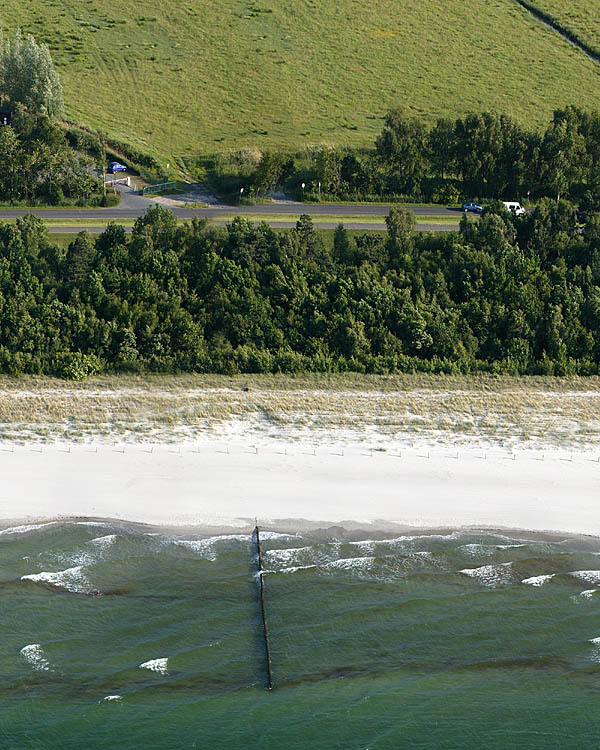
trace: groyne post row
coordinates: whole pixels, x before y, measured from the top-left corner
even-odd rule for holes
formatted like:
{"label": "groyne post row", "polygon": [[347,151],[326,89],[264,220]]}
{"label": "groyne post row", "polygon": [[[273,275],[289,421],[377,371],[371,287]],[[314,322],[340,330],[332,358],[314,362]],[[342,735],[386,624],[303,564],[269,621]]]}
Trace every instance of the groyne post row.
{"label": "groyne post row", "polygon": [[259,591],[263,629],[268,685],[269,690],[273,689],[272,669],[269,640],[264,593],[265,589],[264,582],[264,569],[263,567],[259,528],[257,524],[254,531],[255,535],[257,549],[258,569]]}

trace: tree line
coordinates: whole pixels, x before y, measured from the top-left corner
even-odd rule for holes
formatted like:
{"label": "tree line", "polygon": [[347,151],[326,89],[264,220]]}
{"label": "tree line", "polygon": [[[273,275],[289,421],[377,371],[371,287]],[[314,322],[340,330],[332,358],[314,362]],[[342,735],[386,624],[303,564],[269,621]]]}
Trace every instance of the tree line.
{"label": "tree line", "polygon": [[112,205],[118,198],[113,194],[105,196],[101,182],[93,173],[93,160],[83,152],[72,150],[61,127],[46,115],[31,113],[18,103],[13,111],[10,125],[0,126],[0,202],[51,205],[71,204],[82,205]]}
{"label": "tree line", "polygon": [[69,204],[86,205],[112,205],[118,201],[112,190],[107,195],[100,180],[93,175],[93,162],[85,152],[93,153],[88,144],[77,150],[71,147],[64,132],[54,119],[63,115],[64,107],[62,89],[58,74],[53,65],[48,47],[18,30],[13,37],[0,38],[0,105],[10,116],[10,124],[0,126],[0,202],[51,205]]}
{"label": "tree line", "polygon": [[76,378],[103,371],[152,372],[416,372],[544,374],[596,374],[600,372],[600,215],[592,215],[583,234],[577,229],[571,204],[543,199],[532,213],[519,219],[494,206],[476,222],[463,221],[459,233],[419,234],[413,231],[414,216],[402,208],[392,208],[384,234],[350,234],[341,225],[328,245],[307,216],[301,217],[294,229],[281,232],[237,218],[222,229],[198,219],[180,226],[170,212],[157,206],[138,219],[129,237],[121,226],[111,225],[95,239],[83,232],[65,250],[53,244],[41,222],[33,216],[0,225],[0,371],[7,374],[40,373]]}
{"label": "tree line", "polygon": [[[372,150],[361,150],[329,146],[317,147],[304,154],[265,152],[254,168],[239,171],[237,183],[244,184],[255,197],[263,196],[280,184],[296,195],[310,200],[329,199],[363,200],[392,198],[402,200],[456,203],[467,199],[536,200],[542,197],[567,198],[594,210],[600,203],[600,112],[584,112],[573,105],[556,111],[544,132],[529,130],[505,115],[492,112],[474,113],[454,119],[441,117],[432,126],[397,109],[389,112]],[[299,189],[302,182],[307,186],[305,190]]]}

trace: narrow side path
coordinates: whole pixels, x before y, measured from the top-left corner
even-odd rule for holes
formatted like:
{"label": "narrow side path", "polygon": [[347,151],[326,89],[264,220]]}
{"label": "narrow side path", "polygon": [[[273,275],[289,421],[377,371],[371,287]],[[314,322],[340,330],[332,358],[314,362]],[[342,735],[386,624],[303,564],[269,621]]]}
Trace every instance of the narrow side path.
{"label": "narrow side path", "polygon": [[596,63],[600,64],[600,54],[580,39],[574,32],[563,26],[551,16],[545,13],[526,0],[515,0],[517,4],[521,6],[542,23],[557,33],[564,39],[572,45],[580,50]]}

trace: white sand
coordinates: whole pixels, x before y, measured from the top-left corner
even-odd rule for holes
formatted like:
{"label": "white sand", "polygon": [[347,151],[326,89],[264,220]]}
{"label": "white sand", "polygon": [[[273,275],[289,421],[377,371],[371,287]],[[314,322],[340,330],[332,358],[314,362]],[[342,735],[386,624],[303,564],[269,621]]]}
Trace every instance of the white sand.
{"label": "white sand", "polygon": [[159,446],[153,448],[128,445],[123,453],[120,448],[80,446],[71,448],[22,446],[0,450],[0,526],[7,526],[19,521],[78,516],[120,519],[159,525],[246,526],[256,516],[264,526],[293,528],[292,519],[306,519],[321,525],[353,520],[363,525],[387,522],[417,527],[483,526],[567,532],[600,535],[600,465],[597,454],[551,454],[517,453],[515,459],[502,452],[465,451],[416,449],[402,452],[401,458],[389,452],[368,452],[359,446],[340,448],[305,448],[278,444],[257,449],[206,443],[198,448]]}

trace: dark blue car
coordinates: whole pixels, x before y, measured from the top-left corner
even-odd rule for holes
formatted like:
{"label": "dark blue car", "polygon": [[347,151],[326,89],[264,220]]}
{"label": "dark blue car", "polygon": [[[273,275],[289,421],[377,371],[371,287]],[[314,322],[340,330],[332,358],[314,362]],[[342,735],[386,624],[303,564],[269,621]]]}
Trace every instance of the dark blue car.
{"label": "dark blue car", "polygon": [[463,211],[467,212],[482,213],[483,207],[477,204],[472,201],[463,203],[462,208]]}
{"label": "dark blue car", "polygon": [[126,166],[125,166],[120,163],[115,161],[108,164],[108,172],[111,173],[124,172],[127,170]]}

